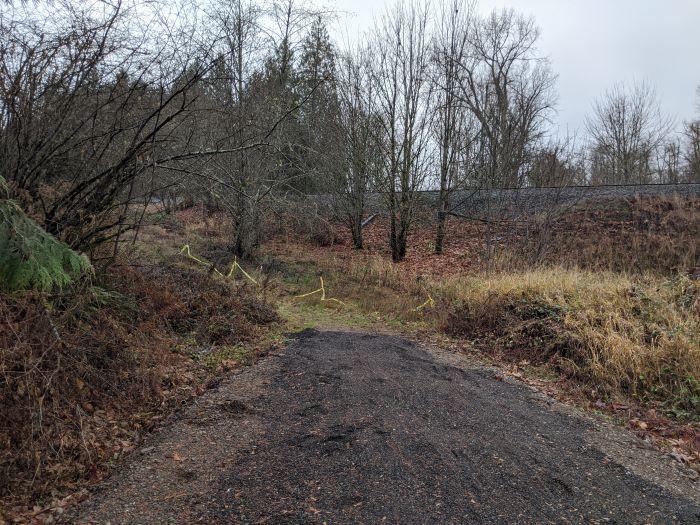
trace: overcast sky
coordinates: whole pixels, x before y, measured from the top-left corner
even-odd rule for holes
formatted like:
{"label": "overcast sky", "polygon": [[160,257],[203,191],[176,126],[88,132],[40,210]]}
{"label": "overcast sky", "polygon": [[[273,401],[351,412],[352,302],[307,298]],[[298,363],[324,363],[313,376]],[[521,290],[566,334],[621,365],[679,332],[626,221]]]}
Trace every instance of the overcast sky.
{"label": "overcast sky", "polygon": [[[581,129],[594,100],[613,84],[622,82],[647,81],[654,85],[665,110],[676,118],[679,123],[698,114],[696,90],[700,82],[700,0],[479,0],[479,10],[486,12],[505,6],[533,16],[541,30],[540,52],[551,59],[553,69],[558,75],[558,112],[556,123],[562,133]],[[348,13],[340,19],[338,32],[353,35],[372,26],[374,17],[380,15],[393,0],[329,0],[334,7]]]}

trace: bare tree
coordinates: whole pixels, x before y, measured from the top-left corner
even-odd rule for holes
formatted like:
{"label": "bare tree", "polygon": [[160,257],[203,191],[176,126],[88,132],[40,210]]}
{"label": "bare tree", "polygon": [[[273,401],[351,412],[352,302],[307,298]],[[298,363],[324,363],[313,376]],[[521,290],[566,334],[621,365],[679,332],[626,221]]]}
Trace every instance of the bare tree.
{"label": "bare tree", "polygon": [[374,97],[370,62],[371,58],[366,48],[361,47],[356,50],[348,52],[340,59],[337,75],[339,102],[339,124],[340,138],[336,155],[336,169],[330,171],[328,191],[333,197],[335,213],[349,227],[355,248],[363,249],[363,219],[366,211],[368,194],[380,168],[379,150],[376,140],[378,122],[374,114]]}
{"label": "bare tree", "polygon": [[700,182],[700,121],[695,121],[687,124],[685,128],[685,150],[684,154],[685,166],[685,182]]}
{"label": "bare tree", "polygon": [[552,138],[533,150],[526,168],[527,185],[535,187],[556,187],[561,188],[573,185],[583,185],[586,181],[585,168],[583,164],[583,156],[577,148],[575,137],[569,135],[562,137]]}
{"label": "bare tree", "polygon": [[215,34],[219,39],[219,53],[211,80],[213,109],[208,120],[213,135],[210,140],[215,144],[228,146],[239,151],[230,155],[218,156],[212,159],[203,171],[207,176],[201,179],[231,218],[234,233],[233,250],[239,256],[248,256],[257,245],[260,216],[259,208],[261,196],[265,193],[264,182],[259,178],[257,159],[259,149],[245,147],[260,141],[262,136],[261,117],[256,106],[258,100],[253,92],[253,80],[263,61],[264,45],[261,30],[262,9],[254,2],[249,0],[232,0],[218,3],[211,15]]}
{"label": "bare tree", "polygon": [[493,12],[485,18],[474,20],[471,27],[462,34],[470,50],[459,64],[461,99],[480,123],[487,162],[482,178],[485,184],[491,187],[518,187],[522,182],[522,168],[526,162],[529,149],[544,133],[544,127],[553,109],[555,77],[552,73],[547,60],[536,54],[536,43],[540,33],[532,20],[507,9]]}
{"label": "bare tree", "polygon": [[376,110],[381,133],[378,138],[384,162],[380,183],[381,190],[386,199],[390,220],[390,245],[394,262],[405,259],[408,234],[415,217],[416,196],[428,173],[428,141],[429,137],[431,85],[429,71],[428,12],[427,5],[414,2],[397,3],[384,17],[376,32],[372,50],[375,62],[373,80],[376,99]]}
{"label": "bare tree", "polygon": [[659,149],[659,157],[657,161],[658,169],[658,175],[657,182],[672,184],[677,184],[681,182],[682,158],[681,143],[678,136],[664,142]]}
{"label": "bare tree", "polygon": [[442,254],[446,228],[446,223],[453,193],[467,179],[464,175],[468,168],[463,161],[470,158],[463,153],[469,150],[477,135],[474,129],[473,116],[460,99],[461,71],[460,65],[464,63],[469,52],[468,41],[464,36],[472,29],[474,3],[461,0],[453,0],[443,5],[436,32],[433,53],[433,75],[432,80],[435,86],[435,118],[433,128],[439,156],[439,187],[435,253]]}
{"label": "bare tree", "polygon": [[326,79],[321,79],[302,93],[297,89],[295,51],[308,17],[315,16],[292,0],[274,3],[272,11],[265,10],[254,0],[217,0],[208,13],[206,42],[213,42],[214,59],[209,72],[202,81],[202,92],[187,127],[190,139],[211,154],[185,159],[169,169],[186,176],[212,197],[231,219],[233,230],[232,249],[238,256],[247,257],[254,255],[260,241],[260,228],[263,217],[273,208],[276,199],[304,173],[300,150],[302,138],[299,128],[299,111]]}
{"label": "bare tree", "polygon": [[[458,23],[456,29],[458,40],[453,47],[458,50],[453,59],[458,86],[458,103],[463,106],[476,124],[472,131],[460,139],[463,173],[460,177],[471,186],[481,189],[483,206],[479,214],[487,226],[487,259],[495,248],[492,227],[495,213],[502,215],[508,208],[508,203],[493,202],[499,195],[492,188],[518,188],[525,183],[525,171],[531,152],[544,136],[548,120],[553,111],[555,78],[550,69],[548,60],[537,55],[536,47],[539,32],[533,21],[508,9],[492,11],[487,17],[467,16],[467,23]],[[453,206],[462,212],[469,201],[468,195]],[[464,213],[450,213],[468,218]]]}
{"label": "bare tree", "polygon": [[653,174],[651,163],[658,149],[663,143],[673,124],[672,119],[662,113],[655,91],[648,83],[636,84],[630,89],[623,85],[615,86],[593,105],[593,113],[586,121],[586,127],[592,141],[593,160],[594,164],[592,176],[594,184],[627,184],[651,182]]}
{"label": "bare tree", "polygon": [[[686,182],[700,182],[700,119],[695,119],[697,120],[686,123],[684,133],[684,157],[685,165],[684,169]],[[697,90],[698,100],[697,108],[700,112],[700,85]]]}
{"label": "bare tree", "polygon": [[129,219],[129,204],[148,201],[150,190],[145,182],[160,162],[168,162],[162,146],[171,140],[193,102],[191,90],[206,68],[183,51],[175,61],[175,33],[161,34],[158,39],[135,22],[133,5],[125,3],[104,4],[100,10],[66,0],[50,9],[37,12],[27,6],[4,14],[0,20],[0,173],[24,199],[31,213],[40,218],[46,230],[81,250],[92,250],[109,240],[116,240],[128,229],[139,224]]}

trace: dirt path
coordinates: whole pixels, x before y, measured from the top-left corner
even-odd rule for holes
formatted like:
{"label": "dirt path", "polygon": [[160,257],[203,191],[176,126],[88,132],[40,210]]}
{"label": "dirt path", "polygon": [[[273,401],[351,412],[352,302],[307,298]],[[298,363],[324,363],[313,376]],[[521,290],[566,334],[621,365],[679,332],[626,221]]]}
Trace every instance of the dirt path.
{"label": "dirt path", "polygon": [[417,523],[700,523],[700,490],[679,467],[630,434],[589,420],[520,384],[496,379],[493,371],[456,355],[424,349],[395,337],[350,333],[305,331],[281,353],[267,357],[206,394],[133,457],[81,507],[82,523]]}

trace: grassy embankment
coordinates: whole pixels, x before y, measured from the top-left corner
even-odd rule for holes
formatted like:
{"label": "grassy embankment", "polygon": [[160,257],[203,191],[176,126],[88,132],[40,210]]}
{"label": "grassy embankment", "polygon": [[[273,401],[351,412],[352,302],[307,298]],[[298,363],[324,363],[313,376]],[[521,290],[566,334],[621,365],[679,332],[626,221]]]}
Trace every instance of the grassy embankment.
{"label": "grassy embankment", "polygon": [[[281,310],[293,319],[305,318],[307,325],[313,318],[321,325],[355,324],[353,317],[361,317],[360,327],[382,321],[390,328],[416,333],[433,330],[470,341],[480,351],[504,361],[544,367],[593,389],[595,396],[617,402],[636,401],[645,405],[656,406],[678,419],[698,419],[700,406],[700,292],[696,283],[687,277],[666,278],[558,268],[545,268],[522,272],[447,277],[440,279],[416,279],[402,275],[401,267],[377,258],[356,258],[351,262],[336,259],[298,262],[296,268],[304,268],[296,282],[299,290],[311,289],[316,272],[325,274],[328,286],[348,306],[314,304],[299,306],[289,300]],[[431,296],[436,304],[416,309]]]}

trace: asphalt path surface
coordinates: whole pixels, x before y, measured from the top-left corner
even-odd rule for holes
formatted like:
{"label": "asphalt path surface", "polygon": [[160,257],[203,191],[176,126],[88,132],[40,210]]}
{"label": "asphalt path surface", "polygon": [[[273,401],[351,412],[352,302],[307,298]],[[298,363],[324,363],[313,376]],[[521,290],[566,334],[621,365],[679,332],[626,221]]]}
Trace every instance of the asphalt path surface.
{"label": "asphalt path surface", "polygon": [[133,456],[69,520],[84,523],[299,523],[494,524],[529,523],[700,523],[700,491],[684,469],[628,432],[594,420],[484,366],[460,356],[420,346],[397,337],[346,332],[307,331],[297,335],[285,350],[267,357],[206,393]]}

